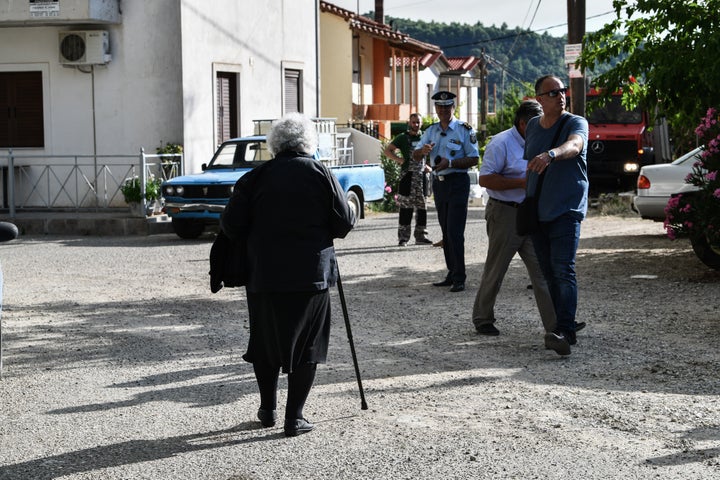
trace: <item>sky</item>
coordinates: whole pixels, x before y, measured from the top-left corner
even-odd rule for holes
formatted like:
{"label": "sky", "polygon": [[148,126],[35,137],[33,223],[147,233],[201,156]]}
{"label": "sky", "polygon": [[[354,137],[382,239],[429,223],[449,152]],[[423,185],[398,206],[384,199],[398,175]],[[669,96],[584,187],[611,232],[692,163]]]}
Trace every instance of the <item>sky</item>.
{"label": "sky", "polygon": [[[567,33],[567,0],[384,0],[384,15],[393,17],[447,23],[455,22],[473,24],[479,22],[487,27],[495,25],[499,27],[505,22],[509,28],[519,27],[559,37]],[[586,32],[598,30],[602,25],[616,19],[612,6],[612,0],[586,0]],[[348,10],[362,14],[374,10],[375,0],[327,0],[328,2]]]}

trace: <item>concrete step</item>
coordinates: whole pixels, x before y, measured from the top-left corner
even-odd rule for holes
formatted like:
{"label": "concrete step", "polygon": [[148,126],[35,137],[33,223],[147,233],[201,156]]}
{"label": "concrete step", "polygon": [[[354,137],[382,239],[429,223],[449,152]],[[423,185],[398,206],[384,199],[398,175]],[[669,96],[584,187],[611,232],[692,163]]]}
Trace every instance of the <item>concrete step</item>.
{"label": "concrete step", "polygon": [[18,213],[12,218],[6,213],[0,213],[0,220],[13,223],[17,226],[21,235],[61,235],[104,236],[151,235],[156,234],[173,233],[170,216],[164,215],[154,215],[146,217],[133,217],[127,212],[30,212],[26,213]]}

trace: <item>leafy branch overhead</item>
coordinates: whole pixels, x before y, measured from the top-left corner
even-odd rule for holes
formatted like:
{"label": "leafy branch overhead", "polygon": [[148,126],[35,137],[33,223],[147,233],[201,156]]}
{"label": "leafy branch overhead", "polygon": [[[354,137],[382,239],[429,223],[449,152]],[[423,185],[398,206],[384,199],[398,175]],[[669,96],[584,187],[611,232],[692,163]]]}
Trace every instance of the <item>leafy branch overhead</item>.
{"label": "leafy branch overhead", "polygon": [[720,0],[632,0],[615,0],[613,4],[618,17],[596,32],[587,34],[583,42],[583,50],[577,65],[588,74],[603,66],[613,66],[594,78],[594,83],[608,94],[619,89],[623,89],[625,105],[639,105],[667,118],[677,139],[683,147],[694,145],[694,128],[698,120],[703,117],[708,105],[720,105],[720,64],[717,60],[720,49]]}

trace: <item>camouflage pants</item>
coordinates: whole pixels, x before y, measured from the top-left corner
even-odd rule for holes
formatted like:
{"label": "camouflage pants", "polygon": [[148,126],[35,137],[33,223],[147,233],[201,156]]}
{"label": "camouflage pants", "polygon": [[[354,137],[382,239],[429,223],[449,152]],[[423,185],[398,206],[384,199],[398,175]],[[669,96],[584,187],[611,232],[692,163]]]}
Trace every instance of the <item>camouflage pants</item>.
{"label": "camouflage pants", "polygon": [[413,208],[426,209],[426,198],[424,192],[424,183],[423,181],[424,175],[425,174],[414,169],[411,174],[412,175],[410,195],[398,195],[397,200],[400,208]]}
{"label": "camouflage pants", "polygon": [[424,173],[420,171],[420,162],[413,162],[410,175],[412,175],[410,191],[410,195],[398,195],[397,199],[400,209],[398,232],[398,239],[401,244],[408,242],[412,233],[411,224],[413,212],[416,209],[416,223],[414,235],[416,240],[423,244],[431,241],[427,237],[427,229],[426,200],[424,184]]}

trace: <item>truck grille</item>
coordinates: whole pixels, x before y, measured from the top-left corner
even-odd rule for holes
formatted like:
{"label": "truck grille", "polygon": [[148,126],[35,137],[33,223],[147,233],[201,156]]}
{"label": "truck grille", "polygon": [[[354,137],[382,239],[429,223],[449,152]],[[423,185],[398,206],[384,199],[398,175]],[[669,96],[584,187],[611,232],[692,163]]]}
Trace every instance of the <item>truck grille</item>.
{"label": "truck grille", "polygon": [[633,160],[637,160],[637,149],[636,142],[627,140],[619,141],[592,140],[589,142],[587,155],[588,163],[588,170],[589,174],[598,173],[606,173],[611,172],[622,173],[624,163]]}
{"label": "truck grille", "polygon": [[230,197],[232,185],[184,185],[184,192],[182,196],[184,198],[191,198],[200,199],[198,198],[216,199],[221,198],[226,199]]}

